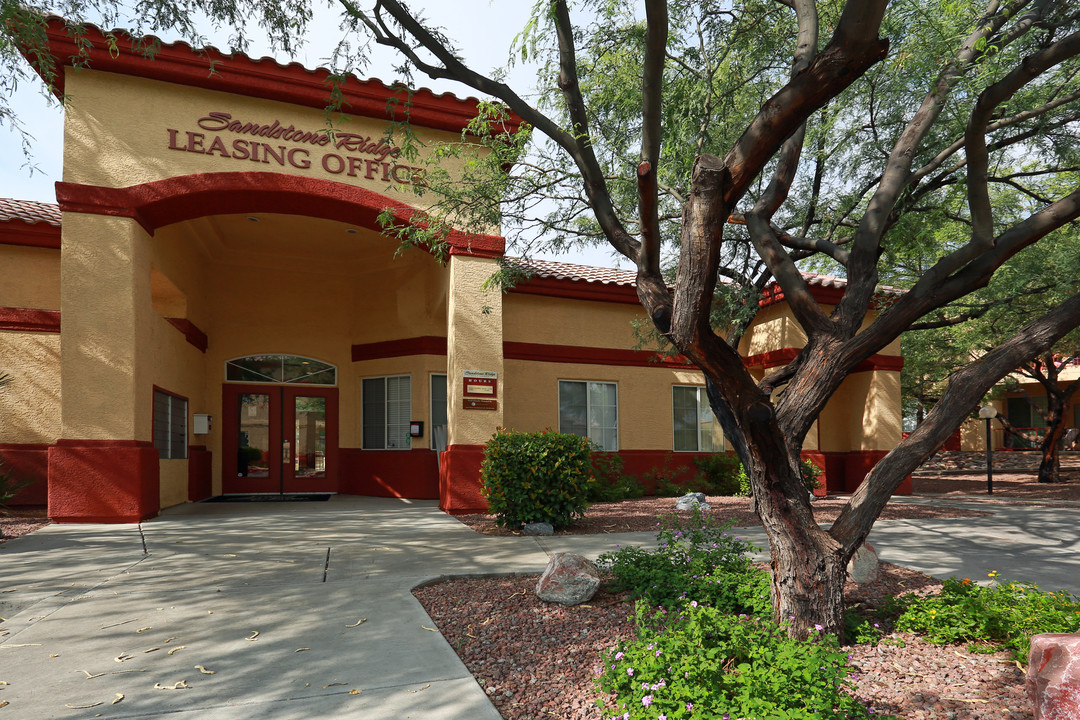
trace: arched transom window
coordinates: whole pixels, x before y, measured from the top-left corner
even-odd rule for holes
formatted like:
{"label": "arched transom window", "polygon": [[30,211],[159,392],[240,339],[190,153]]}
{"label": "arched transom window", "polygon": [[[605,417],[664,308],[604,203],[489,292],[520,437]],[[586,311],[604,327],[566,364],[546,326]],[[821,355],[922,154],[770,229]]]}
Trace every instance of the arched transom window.
{"label": "arched transom window", "polygon": [[237,358],[226,361],[226,380],[253,383],[271,383],[336,385],[336,366],[317,360],[305,357],[280,354],[264,354]]}

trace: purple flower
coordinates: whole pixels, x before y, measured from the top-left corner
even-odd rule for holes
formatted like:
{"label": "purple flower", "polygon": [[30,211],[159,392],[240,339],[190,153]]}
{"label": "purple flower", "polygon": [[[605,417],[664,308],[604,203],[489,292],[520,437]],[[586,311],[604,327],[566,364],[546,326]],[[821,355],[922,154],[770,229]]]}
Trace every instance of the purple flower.
{"label": "purple flower", "polygon": [[627,669],[627,673],[629,676],[633,676],[634,672],[634,668],[631,667]]}
{"label": "purple flower", "polygon": [[624,653],[622,651],[618,651],[614,657],[615,660],[619,660],[623,658],[624,657]]}
{"label": "purple flower", "polygon": [[688,711],[692,711],[694,706],[692,703],[688,702],[686,704],[686,710]]}
{"label": "purple flower", "polygon": [[819,632],[824,630],[824,628],[823,626],[819,624],[815,624],[815,630],[819,631]]}
{"label": "purple flower", "polygon": [[660,657],[661,653],[661,650],[657,649],[655,652],[655,657]]}
{"label": "purple flower", "polygon": [[645,707],[647,707],[651,705],[653,701],[653,695],[647,695],[642,698],[642,702]]}
{"label": "purple flower", "polygon": [[696,600],[690,603],[691,607],[695,607],[694,608],[698,607],[698,604]]}
{"label": "purple flower", "polygon": [[667,718],[666,714],[662,713],[658,716],[658,719],[656,720],[667,720]]}

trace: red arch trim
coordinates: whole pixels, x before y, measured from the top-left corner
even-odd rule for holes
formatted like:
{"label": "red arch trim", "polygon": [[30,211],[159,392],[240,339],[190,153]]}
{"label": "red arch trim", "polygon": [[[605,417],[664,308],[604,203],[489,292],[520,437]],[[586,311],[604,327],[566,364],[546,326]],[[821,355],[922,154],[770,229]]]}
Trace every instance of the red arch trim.
{"label": "red arch trim", "polygon": [[[405,204],[369,190],[327,180],[267,172],[219,172],[186,175],[120,188],[113,188],[64,182],[56,183],[57,200],[62,211],[133,218],[151,235],[160,227],[208,215],[264,212],[297,215],[329,219],[378,230],[377,216],[385,209],[390,209],[399,220],[407,220],[416,210]],[[484,257],[502,257],[505,251],[504,237],[452,231],[447,239],[451,254]]]}

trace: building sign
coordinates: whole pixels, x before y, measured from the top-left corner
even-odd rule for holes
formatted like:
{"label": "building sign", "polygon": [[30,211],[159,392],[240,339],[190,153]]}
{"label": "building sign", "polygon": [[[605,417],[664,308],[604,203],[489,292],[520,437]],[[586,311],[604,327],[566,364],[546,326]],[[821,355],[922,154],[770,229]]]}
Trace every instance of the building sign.
{"label": "building sign", "polygon": [[493,399],[467,398],[463,398],[463,409],[468,410],[498,410],[498,401]]}
{"label": "building sign", "polygon": [[494,371],[479,371],[463,370],[463,395],[467,397],[481,397],[494,398],[498,396],[498,373]]}
{"label": "building sign", "polygon": [[269,125],[235,119],[230,113],[214,111],[196,121],[199,131],[167,128],[169,150],[209,155],[233,160],[306,170],[316,166],[330,174],[408,185],[423,185],[423,168],[397,163],[402,148],[390,144],[387,137],[377,137],[322,128],[313,130],[282,124],[276,119]]}

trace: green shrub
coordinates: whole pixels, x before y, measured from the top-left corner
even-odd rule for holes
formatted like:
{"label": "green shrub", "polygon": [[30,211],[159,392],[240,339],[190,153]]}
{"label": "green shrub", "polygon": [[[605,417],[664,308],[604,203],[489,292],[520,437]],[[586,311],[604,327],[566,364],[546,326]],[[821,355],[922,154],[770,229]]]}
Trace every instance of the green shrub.
{"label": "green shrub", "polygon": [[[812,462],[808,460],[801,460],[800,465],[804,487],[812,496],[815,489],[821,487],[821,482],[820,477],[824,472]],[[750,497],[751,493],[750,482],[745,470],[740,464],[737,477],[738,487],[738,492],[733,493],[738,496]]]}
{"label": "green shrub", "polygon": [[709,494],[724,496],[733,496],[739,494],[740,487],[739,478],[742,471],[742,465],[737,456],[729,453],[714,453],[694,458],[693,462],[709,487]]}
{"label": "green shrub", "polygon": [[987,587],[978,585],[969,579],[947,578],[940,593],[926,597],[907,596],[903,599],[907,607],[896,623],[896,629],[924,635],[930,643],[940,644],[966,642],[972,652],[993,652],[1000,646],[1007,648],[1016,660],[1027,661],[1031,636],[1041,633],[1074,633],[1080,631],[1080,599],[1065,591],[1051,592],[1043,591],[1037,585],[998,579],[997,572],[991,572],[993,584]]}
{"label": "green shrub", "polygon": [[19,478],[11,469],[9,464],[0,456],[0,507],[6,507],[6,503],[12,499],[18,492],[32,483],[34,479]]}
{"label": "green shrub", "polygon": [[676,608],[692,599],[737,613],[771,613],[768,575],[752,566],[748,554],[753,548],[750,542],[730,533],[730,525],[720,525],[697,507],[684,514],[673,514],[660,519],[656,551],[627,546],[601,555],[597,561],[598,566],[612,573],[615,588],[630,591],[633,596],[655,606]]}
{"label": "green shrub", "polygon": [[519,527],[525,523],[544,522],[552,524],[556,529],[565,527],[584,514],[589,487],[593,480],[590,470],[590,447],[588,438],[548,431],[537,433],[500,431],[487,443],[481,469],[482,491],[498,524],[504,527]]}
{"label": "green shrub", "polygon": [[603,708],[605,717],[621,717],[633,720],[680,720],[688,718],[783,718],[789,720],[843,720],[868,717],[867,709],[850,695],[853,672],[834,635],[814,635],[806,641],[789,638],[785,628],[767,619],[733,615],[694,601],[675,614],[638,605],[638,637],[622,644],[604,657],[604,665],[597,669],[599,690],[615,694],[615,705]]}
{"label": "green shrub", "polygon": [[630,498],[641,498],[644,494],[644,488],[635,477],[623,473],[623,460],[618,454],[601,450],[595,443],[590,443],[591,457],[591,472],[596,481],[589,484],[587,499],[590,503],[603,502],[613,502]]}

